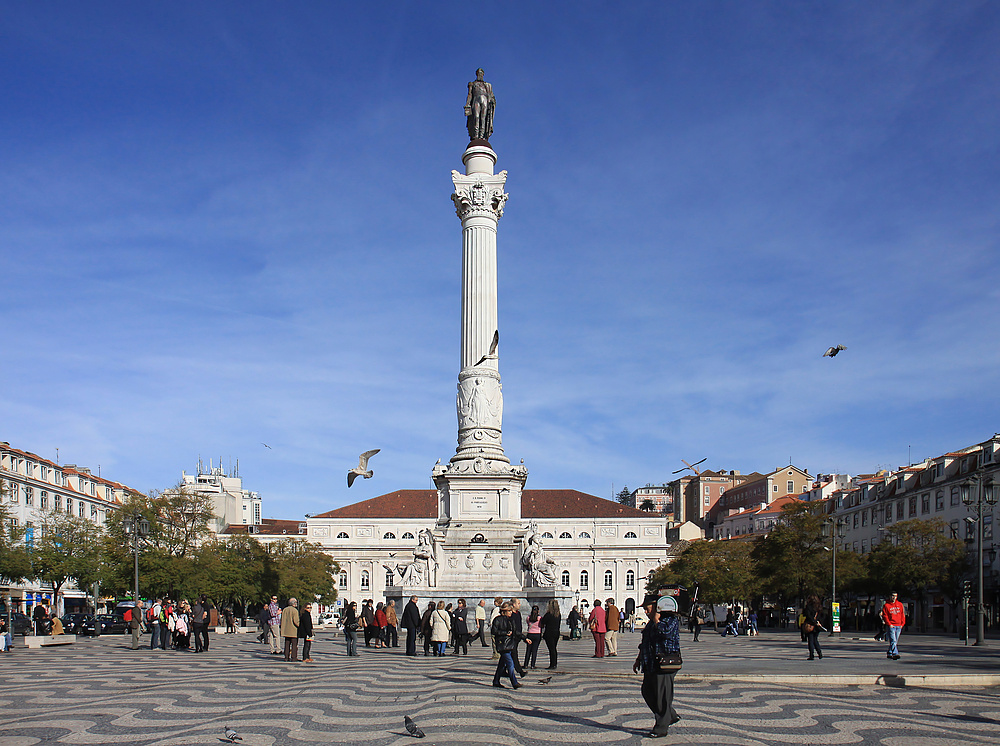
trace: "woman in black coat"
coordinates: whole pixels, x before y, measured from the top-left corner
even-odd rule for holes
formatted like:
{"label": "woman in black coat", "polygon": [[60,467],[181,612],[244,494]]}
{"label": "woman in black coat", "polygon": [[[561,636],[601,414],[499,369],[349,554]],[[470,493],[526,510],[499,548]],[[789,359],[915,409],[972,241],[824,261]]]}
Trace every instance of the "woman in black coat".
{"label": "woman in black coat", "polygon": [[308,602],[304,604],[299,616],[299,623],[297,637],[303,640],[302,649],[302,658],[303,662],[312,662],[311,653],[311,645],[313,638],[313,623],[311,614],[312,604]]}
{"label": "woman in black coat", "polygon": [[561,635],[561,617],[559,605],[557,599],[552,599],[549,603],[546,612],[541,621],[542,637],[547,646],[549,655],[549,666],[546,668],[550,670],[557,668],[557,645]]}
{"label": "woman in black coat", "polygon": [[804,619],[802,627],[802,631],[806,637],[809,653],[808,660],[814,660],[814,651],[818,658],[822,660],[823,654],[819,642],[819,634],[824,628],[821,623],[820,619],[821,613],[821,605],[817,596],[810,596],[804,611]]}

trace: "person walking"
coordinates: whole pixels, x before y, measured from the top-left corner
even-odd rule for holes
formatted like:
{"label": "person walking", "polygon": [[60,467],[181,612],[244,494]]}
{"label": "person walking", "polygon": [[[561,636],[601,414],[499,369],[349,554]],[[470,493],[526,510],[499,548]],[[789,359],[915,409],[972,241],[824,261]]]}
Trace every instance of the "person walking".
{"label": "person walking", "polygon": [[361,611],[361,623],[364,630],[364,635],[365,647],[371,647],[371,641],[378,633],[372,599],[365,599],[363,603]]}
{"label": "person walking", "polygon": [[581,619],[578,608],[575,604],[569,614],[567,619],[567,623],[570,629],[570,640],[581,639],[580,626]]}
{"label": "person walking", "polygon": [[819,641],[819,634],[824,628],[820,621],[821,609],[821,605],[817,596],[813,595],[808,598],[806,606],[804,610],[804,618],[802,631],[805,635],[809,652],[808,660],[814,660],[814,653],[820,659],[824,658]]}
{"label": "person walking", "polygon": [[143,610],[143,605],[141,601],[136,601],[133,608],[125,610],[130,613],[128,619],[132,642],[131,649],[135,650],[139,649],[140,637],[141,633]]}
{"label": "person walking", "polygon": [[511,620],[514,626],[514,648],[512,652],[512,659],[518,675],[522,678],[525,676],[524,670],[520,662],[520,658],[518,650],[518,646],[522,640],[526,640],[524,633],[524,627],[523,618],[520,610],[521,606],[520,599],[511,598],[509,602],[512,609]]}
{"label": "person walking", "polygon": [[439,601],[436,608],[431,615],[431,640],[435,647],[435,656],[445,656],[446,650],[451,630],[451,619],[445,608],[445,602]]}
{"label": "person walking", "polygon": [[279,647],[281,610],[278,603],[278,597],[273,594],[267,607],[268,617],[267,627],[269,634],[269,638],[271,654],[276,655],[281,654]]}
{"label": "person walking", "polygon": [[889,643],[886,658],[898,661],[900,657],[898,650],[898,642],[902,629],[905,624],[905,609],[902,603],[898,601],[898,596],[897,592],[892,592],[887,602],[883,606],[879,616],[886,626],[886,637]]}
{"label": "person walking", "polygon": [[605,638],[607,629],[606,624],[606,612],[602,607],[600,599],[595,599],[593,608],[588,618],[588,625],[595,642],[595,653],[591,658],[601,658],[605,657]]}
{"label": "person walking", "polygon": [[412,595],[403,610],[402,626],[406,631],[406,644],[405,655],[410,656],[416,656],[416,639],[419,632],[421,621],[419,609],[417,605],[418,596]]}
{"label": "person walking", "polygon": [[297,633],[297,637],[302,641],[302,658],[303,662],[313,662],[311,655],[311,645],[313,641],[313,622],[311,614],[312,608],[312,603],[308,602],[304,604],[302,611],[299,613],[299,621]]}
{"label": "person walking", "polygon": [[381,648],[386,646],[385,641],[388,622],[383,603],[379,602],[376,607],[375,614],[375,632],[373,636],[376,640],[376,648]]}
{"label": "person walking", "polygon": [[548,648],[549,660],[548,670],[552,670],[556,669],[558,660],[557,647],[561,634],[561,617],[559,605],[556,599],[550,600],[546,611],[541,620],[541,624],[542,638],[545,642]]}
{"label": "person walking", "polygon": [[352,600],[346,607],[343,626],[346,644],[346,656],[358,656],[357,648],[358,636],[358,632],[360,628],[360,623],[358,615],[357,602]]}
{"label": "person walking", "polygon": [[[500,609],[503,602],[501,596],[494,597],[494,607],[491,612],[489,619],[489,623],[492,631],[493,622],[499,617],[501,613]],[[495,636],[491,634],[492,654],[492,659],[496,660],[500,658],[500,656],[495,646]]]}
{"label": "person walking", "polygon": [[161,629],[162,599],[156,599],[153,604],[149,612],[149,619],[151,630],[151,638],[150,649],[155,651],[160,645]]}
{"label": "person walking", "polygon": [[641,670],[643,674],[641,692],[644,700],[654,717],[654,725],[647,737],[658,738],[668,736],[668,727],[681,719],[673,708],[674,679],[680,667],[680,626],[677,614],[677,602],[673,597],[650,594],[643,599],[643,607],[649,620],[643,630],[638,654],[632,669],[637,673]]}
{"label": "person walking", "polygon": [[540,645],[542,636],[541,629],[541,616],[539,611],[539,607],[535,604],[532,608],[527,621],[527,642],[523,668],[528,668],[535,669],[537,660],[537,652]]}
{"label": "person walking", "polygon": [[607,655],[613,657],[617,657],[617,637],[621,627],[620,618],[620,610],[615,606],[613,597],[606,600],[606,626],[607,630],[605,640]]}
{"label": "person walking", "polygon": [[469,611],[464,598],[459,598],[457,602],[457,606],[452,616],[453,624],[452,629],[454,637],[455,643],[454,655],[459,655],[460,648],[463,655],[468,655],[468,641],[469,637],[467,620]]}
{"label": "person walking", "polygon": [[485,600],[481,598],[475,609],[476,636],[479,638],[482,647],[488,647],[486,640],[486,623]]}
{"label": "person walking", "polygon": [[399,648],[398,633],[399,622],[396,610],[394,598],[387,601],[384,611],[385,611],[387,622],[386,633],[386,647]]}
{"label": "person walking", "polygon": [[704,612],[702,607],[700,604],[695,606],[691,614],[694,634],[693,638],[693,642],[698,642],[701,631],[705,621]]}
{"label": "person walking", "polygon": [[758,623],[758,615],[755,609],[751,609],[748,618],[748,636],[759,636]]}
{"label": "person walking", "polygon": [[298,662],[298,629],[300,616],[297,607],[298,601],[293,597],[288,599],[288,605],[281,612],[279,627],[281,635],[284,641],[284,661],[289,662]]}
{"label": "person walking", "polygon": [[491,633],[494,640],[494,648],[498,654],[499,658],[492,685],[497,688],[505,688],[501,682],[501,676],[505,674],[509,677],[512,688],[517,689],[521,686],[516,677],[516,672],[512,655],[516,636],[511,618],[513,611],[509,603],[502,603],[498,606],[499,612],[491,624]]}
{"label": "person walking", "polygon": [[195,640],[195,652],[208,652],[209,646],[208,625],[210,618],[207,596],[203,595],[197,599],[192,611],[192,630]]}

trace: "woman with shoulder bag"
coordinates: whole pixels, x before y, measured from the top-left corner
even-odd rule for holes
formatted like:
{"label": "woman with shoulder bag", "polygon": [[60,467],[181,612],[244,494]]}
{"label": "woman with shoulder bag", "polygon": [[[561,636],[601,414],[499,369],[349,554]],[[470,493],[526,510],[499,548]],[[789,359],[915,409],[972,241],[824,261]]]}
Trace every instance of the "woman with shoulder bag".
{"label": "woman with shoulder bag", "polygon": [[654,725],[647,737],[658,738],[667,736],[669,726],[679,721],[680,717],[673,708],[674,677],[682,664],[680,652],[680,625],[677,613],[677,602],[673,597],[650,594],[643,599],[643,607],[649,620],[643,630],[638,655],[633,667],[634,672],[643,671],[643,680],[641,690],[644,701],[654,715]]}
{"label": "woman with shoulder bag", "polygon": [[346,655],[351,656],[358,656],[357,648],[358,632],[360,628],[360,624],[358,620],[357,602],[350,602],[346,609],[345,613],[343,626],[347,649]]}
{"label": "woman with shoulder bag", "polygon": [[431,639],[435,646],[435,655],[443,657],[446,653],[447,645],[450,637],[451,627],[451,617],[445,609],[445,605],[443,601],[439,601],[435,610],[431,616]]}
{"label": "woman with shoulder bag", "polygon": [[814,652],[821,659],[824,657],[818,640],[819,632],[824,630],[819,618],[821,613],[821,605],[817,596],[813,595],[807,601],[803,616],[802,631],[806,639],[809,652],[808,660],[814,660]]}

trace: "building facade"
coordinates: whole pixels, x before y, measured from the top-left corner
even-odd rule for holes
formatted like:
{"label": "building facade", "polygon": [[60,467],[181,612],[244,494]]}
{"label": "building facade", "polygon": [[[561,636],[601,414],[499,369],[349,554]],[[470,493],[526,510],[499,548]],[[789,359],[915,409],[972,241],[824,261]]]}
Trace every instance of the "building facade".
{"label": "building facade", "polygon": [[228,474],[223,469],[212,465],[205,471],[199,462],[198,472],[192,476],[182,472],[181,486],[195,493],[206,495],[212,498],[214,518],[210,525],[215,534],[223,534],[230,525],[244,525],[259,526],[261,522],[261,498],[259,493],[244,489],[238,469]]}

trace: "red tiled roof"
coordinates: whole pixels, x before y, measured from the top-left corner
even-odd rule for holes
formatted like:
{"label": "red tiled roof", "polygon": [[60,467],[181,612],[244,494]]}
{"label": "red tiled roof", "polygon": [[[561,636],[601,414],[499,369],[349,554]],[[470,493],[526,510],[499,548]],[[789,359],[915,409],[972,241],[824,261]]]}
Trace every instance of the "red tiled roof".
{"label": "red tiled roof", "polygon": [[[265,535],[278,535],[299,536],[299,525],[305,521],[275,519],[262,519],[261,524],[255,527],[258,529],[254,533]],[[247,534],[250,526],[239,524],[229,524],[222,533],[231,535],[240,534]]]}
{"label": "red tiled roof", "polygon": [[[524,490],[522,494],[521,511],[523,518],[614,518],[619,517],[650,518],[656,515],[575,490]],[[437,492],[433,490],[398,490],[389,493],[313,516],[317,518],[381,519],[437,519]]]}

